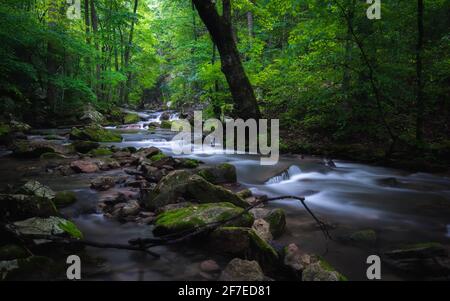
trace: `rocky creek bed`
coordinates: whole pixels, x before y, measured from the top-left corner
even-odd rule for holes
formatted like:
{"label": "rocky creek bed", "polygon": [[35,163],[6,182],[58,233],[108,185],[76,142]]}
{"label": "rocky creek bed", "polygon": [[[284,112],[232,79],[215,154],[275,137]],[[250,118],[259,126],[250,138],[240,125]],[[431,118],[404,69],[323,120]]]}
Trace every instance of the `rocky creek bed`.
{"label": "rocky creek bed", "polygon": [[[172,112],[127,112],[122,121],[126,124],[107,127],[100,125],[102,117],[91,111],[85,114],[86,126],[69,129],[32,131],[26,124],[13,124],[1,160],[0,216],[2,225],[0,247],[0,275],[2,280],[46,280],[65,279],[66,257],[71,254],[80,255],[83,265],[83,279],[124,280],[271,280],[336,281],[365,279],[366,257],[377,253],[383,260],[383,279],[448,279],[450,271],[448,254],[450,214],[450,180],[443,176],[417,174],[344,162],[323,162],[320,158],[284,157],[276,167],[257,166],[258,158],[200,151],[185,157],[174,156],[170,150],[170,121],[178,116]],[[282,195],[305,196],[313,217],[297,199],[287,199],[269,203],[264,200]],[[316,223],[315,216],[325,224]]]}

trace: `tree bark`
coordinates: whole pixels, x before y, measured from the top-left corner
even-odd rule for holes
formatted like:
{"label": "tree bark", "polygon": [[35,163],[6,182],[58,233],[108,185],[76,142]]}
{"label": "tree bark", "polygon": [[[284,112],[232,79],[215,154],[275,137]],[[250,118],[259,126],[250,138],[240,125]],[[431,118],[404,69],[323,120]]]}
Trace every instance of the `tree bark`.
{"label": "tree bark", "polygon": [[[134,16],[131,22],[130,29],[129,39],[125,49],[124,59],[124,63],[125,69],[128,69],[131,57],[131,47],[132,47],[134,31],[135,21],[137,17],[138,0],[134,0],[133,16]],[[128,104],[129,100],[129,93],[131,82],[132,76],[131,72],[127,70],[126,77],[127,77],[126,82],[124,86],[123,93],[123,102]]]}
{"label": "tree bark", "polygon": [[216,9],[215,4],[210,0],[192,0],[202,20],[206,26],[212,38],[218,49],[221,58],[222,70],[227,80],[233,98],[234,106],[234,117],[239,117],[245,119],[253,118],[257,119],[261,117],[254,92],[252,87],[243,67],[240,57],[233,35],[231,20],[231,5],[230,0],[223,0],[223,14],[221,17]]}
{"label": "tree bark", "polygon": [[[95,47],[97,52],[99,51],[98,32],[98,18],[94,2],[94,0],[90,0],[90,4],[91,22],[92,28],[94,35]],[[100,92],[99,85],[101,74],[101,70],[99,62],[98,64],[99,59],[97,59],[96,66],[96,83],[94,84],[97,97],[98,98],[100,98]]]}
{"label": "tree bark", "polygon": [[423,78],[423,64],[422,60],[424,33],[424,23],[423,19],[424,15],[424,0],[418,0],[417,13],[418,37],[416,52],[416,62],[417,84],[417,96],[416,94],[417,102],[417,109],[416,132],[416,139],[419,144],[423,142],[423,134],[424,112],[424,107]]}
{"label": "tree bark", "polygon": [[[47,44],[47,60],[46,64],[48,74],[47,83],[47,99],[49,106],[53,112],[56,110],[57,94],[57,88],[53,82],[52,77],[56,76],[57,72],[58,66],[56,51],[53,41],[49,40]],[[49,4],[48,14],[49,18],[48,27],[50,31],[56,30],[58,15],[58,6],[56,0],[51,0]]]}

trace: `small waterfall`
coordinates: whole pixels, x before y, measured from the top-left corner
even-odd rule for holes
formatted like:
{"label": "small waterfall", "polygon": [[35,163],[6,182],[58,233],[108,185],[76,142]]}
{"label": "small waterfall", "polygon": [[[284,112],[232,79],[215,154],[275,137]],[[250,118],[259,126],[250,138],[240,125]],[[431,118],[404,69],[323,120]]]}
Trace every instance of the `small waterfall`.
{"label": "small waterfall", "polygon": [[301,173],[302,172],[300,168],[294,164],[287,169],[279,174],[273,177],[272,177],[265,182],[266,186],[267,185],[279,183],[283,181],[291,179],[291,177],[292,177]]}

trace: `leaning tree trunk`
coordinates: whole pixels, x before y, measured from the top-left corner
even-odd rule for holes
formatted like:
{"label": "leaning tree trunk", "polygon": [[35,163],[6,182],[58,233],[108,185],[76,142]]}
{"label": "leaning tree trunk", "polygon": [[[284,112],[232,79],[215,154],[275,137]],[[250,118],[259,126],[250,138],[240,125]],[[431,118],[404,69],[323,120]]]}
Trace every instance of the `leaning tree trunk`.
{"label": "leaning tree trunk", "polygon": [[424,38],[424,0],[418,0],[417,5],[417,12],[418,38],[416,52],[416,63],[417,85],[417,96],[416,94],[417,102],[417,109],[416,132],[416,138],[418,143],[423,143],[424,110],[425,106],[424,104],[423,81],[423,67],[422,58]]}
{"label": "leaning tree trunk", "polygon": [[223,0],[223,14],[221,17],[216,9],[215,4],[210,0],[192,0],[202,20],[206,26],[211,36],[213,41],[217,46],[221,58],[222,70],[228,82],[234,103],[234,113],[235,117],[239,117],[244,119],[253,118],[260,119],[260,113],[254,92],[252,87],[241,62],[240,57],[233,35],[231,20],[231,7],[230,0]]}

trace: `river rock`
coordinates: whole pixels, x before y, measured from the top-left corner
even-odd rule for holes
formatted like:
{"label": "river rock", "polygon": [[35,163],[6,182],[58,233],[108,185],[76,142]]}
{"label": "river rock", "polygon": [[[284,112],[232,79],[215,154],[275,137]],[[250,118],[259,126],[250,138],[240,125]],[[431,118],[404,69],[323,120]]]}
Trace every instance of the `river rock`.
{"label": "river rock", "polygon": [[133,217],[137,215],[140,211],[140,207],[139,203],[135,200],[130,200],[125,203],[120,203],[115,205],[112,212],[112,216],[121,219],[125,219],[131,216]]}
{"label": "river rock", "polygon": [[92,124],[87,126],[82,129],[77,128],[73,128],[70,133],[70,140],[81,140],[99,142],[122,142],[122,136],[118,133],[105,129],[99,125]]}
{"label": "river rock", "polygon": [[235,183],[237,179],[236,172],[236,168],[232,165],[227,163],[223,163],[215,166],[204,167],[197,171],[197,174],[209,182],[214,184]]}
{"label": "river rock", "polygon": [[228,227],[222,227],[215,230],[210,234],[209,241],[210,247],[214,250],[218,252],[242,258],[248,258],[257,260],[266,269],[270,270],[274,269],[278,262],[278,253],[252,229],[244,227]]}
{"label": "river rock", "polygon": [[24,248],[18,245],[14,244],[9,244],[1,246],[0,247],[0,261],[9,260],[28,257],[30,255],[28,251]]}
{"label": "river rock", "polygon": [[111,158],[103,158],[96,161],[95,162],[101,171],[106,171],[120,168],[121,166],[115,159]]}
{"label": "river rock", "polygon": [[188,232],[196,229],[194,228],[215,222],[223,222],[234,216],[242,214],[242,216],[234,220],[225,223],[230,226],[251,226],[253,222],[253,219],[251,215],[247,213],[243,213],[243,209],[232,204],[228,203],[215,203],[213,204],[203,204],[176,209],[167,211],[157,216],[153,232],[156,236],[160,236],[182,232]]}
{"label": "river rock", "polygon": [[48,217],[54,215],[58,215],[57,209],[51,199],[47,198],[43,198],[37,197],[33,195],[15,194],[0,194],[0,202],[3,206],[0,206],[0,215],[1,219],[6,219],[12,221],[28,218],[35,216],[42,217]]}
{"label": "river rock", "polygon": [[35,141],[21,140],[17,140],[13,142],[12,148],[14,156],[22,158],[39,158],[42,154],[47,153],[62,153],[66,152],[63,146],[55,144],[49,141]]}
{"label": "river rock", "polygon": [[78,239],[82,238],[82,234],[75,224],[68,220],[58,217],[53,216],[46,218],[35,217],[20,221],[14,222],[12,226],[7,226],[11,229],[20,235],[34,235],[59,236],[57,235],[67,236]]}
{"label": "river rock", "polygon": [[224,270],[221,274],[219,280],[222,281],[262,281],[267,280],[261,268],[258,263],[259,262],[254,261],[244,260],[239,258],[235,258],[230,261]]}
{"label": "river rock", "polygon": [[0,280],[13,281],[22,281],[26,280],[35,281],[48,281],[56,279],[60,275],[64,272],[64,268],[59,268],[53,260],[47,257],[39,256],[29,256],[31,257],[2,261],[0,261]]}
{"label": "river rock", "polygon": [[330,264],[323,260],[317,260],[319,261],[307,265],[302,274],[302,281],[347,281],[346,277],[341,274],[334,269]]}
{"label": "river rock", "polygon": [[134,113],[127,113],[124,117],[123,119],[125,124],[131,124],[138,123],[140,120],[140,118],[138,114]]}
{"label": "river rock", "polygon": [[181,170],[171,172],[160,181],[157,186],[154,193],[148,195],[145,201],[146,206],[151,210],[155,210],[168,204],[178,203],[180,198],[182,198],[188,201],[192,200],[201,203],[228,202],[237,206],[245,208],[249,205],[234,193],[220,186],[213,185],[197,175],[192,175],[189,172]]}
{"label": "river rock", "polygon": [[89,160],[75,160],[77,161],[73,161],[70,165],[71,168],[78,173],[94,173],[99,171],[99,168],[95,161]]}
{"label": "river rock", "polygon": [[91,188],[96,190],[103,191],[107,190],[115,186],[115,184],[116,180],[112,177],[106,176],[105,177],[101,177],[94,179],[91,183]]}
{"label": "river rock", "polygon": [[27,182],[20,188],[20,193],[36,196],[36,197],[45,199],[52,200],[54,199],[56,195],[54,191],[50,188],[49,187],[44,185],[39,182],[34,180],[31,180]]}
{"label": "river rock", "polygon": [[101,145],[97,142],[89,141],[84,141],[80,140],[72,143],[72,145],[77,152],[85,154],[93,150],[98,148]]}
{"label": "river rock", "polygon": [[284,248],[284,256],[283,263],[289,270],[297,279],[301,280],[301,275],[306,266],[310,265],[312,263],[312,259],[310,255],[301,252],[297,245],[293,244],[293,243]]}
{"label": "river rock", "polygon": [[406,272],[411,273],[425,277],[428,276],[446,276],[450,275],[450,259],[448,255],[448,251],[442,244],[433,242],[423,243],[408,245],[385,252],[385,262],[397,269]]}
{"label": "river rock", "polygon": [[211,259],[203,261],[202,261],[199,266],[201,271],[208,273],[214,273],[220,271],[220,267],[217,263],[217,262]]}
{"label": "river rock", "polygon": [[76,194],[74,192],[70,191],[62,191],[57,193],[53,201],[56,207],[59,208],[63,208],[68,206],[76,202],[77,200]]}
{"label": "river rock", "polygon": [[84,108],[82,116],[80,118],[81,121],[87,124],[100,124],[104,122],[105,121],[105,117],[99,112],[90,104],[89,104],[84,107]]}
{"label": "river rock", "polygon": [[284,233],[286,225],[286,219],[284,210],[279,208],[273,209],[272,210],[264,208],[254,208],[249,211],[256,219],[263,219],[270,224],[270,231],[273,237],[274,238],[278,238]]}
{"label": "river rock", "polygon": [[263,219],[256,219],[253,224],[252,228],[264,241],[268,242],[272,241],[273,238],[272,235],[270,231],[270,226],[268,222],[267,222]]}

